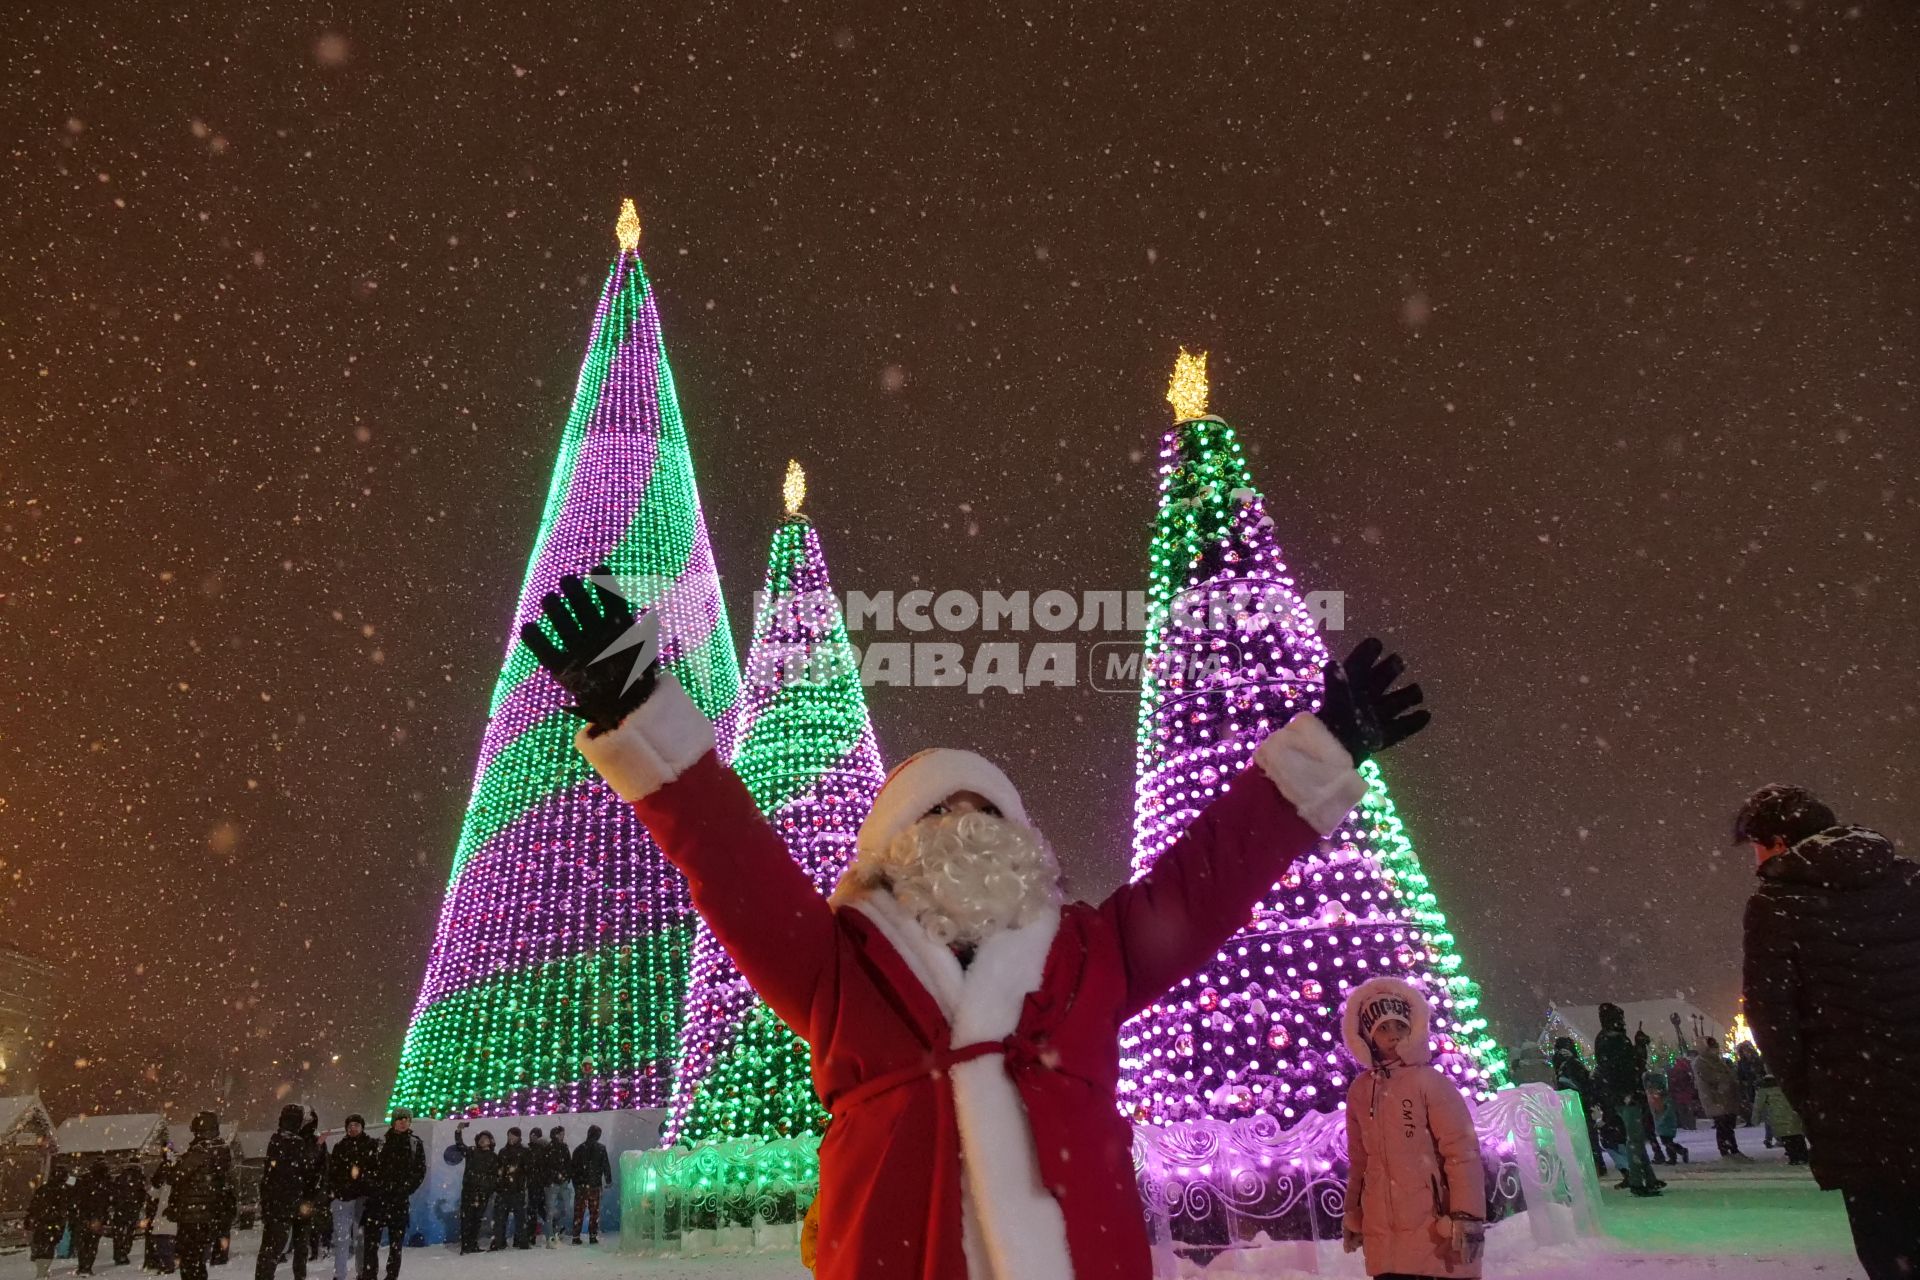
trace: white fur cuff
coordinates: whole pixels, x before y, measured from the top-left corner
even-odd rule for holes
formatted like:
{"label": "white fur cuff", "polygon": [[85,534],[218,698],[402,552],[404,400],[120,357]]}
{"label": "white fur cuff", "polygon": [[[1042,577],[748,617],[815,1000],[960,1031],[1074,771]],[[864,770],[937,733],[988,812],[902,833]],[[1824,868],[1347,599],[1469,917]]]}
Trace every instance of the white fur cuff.
{"label": "white fur cuff", "polygon": [[652,695],[614,730],[590,737],[585,725],[576,734],[575,745],[621,798],[631,802],[651,794],[678,777],[716,746],[712,725],[672,675],[662,674]]}
{"label": "white fur cuff", "polygon": [[1367,791],[1366,783],[1354,766],[1348,751],[1314,714],[1301,713],[1267,737],[1254,753],[1254,760],[1306,822],[1324,837],[1336,831]]}

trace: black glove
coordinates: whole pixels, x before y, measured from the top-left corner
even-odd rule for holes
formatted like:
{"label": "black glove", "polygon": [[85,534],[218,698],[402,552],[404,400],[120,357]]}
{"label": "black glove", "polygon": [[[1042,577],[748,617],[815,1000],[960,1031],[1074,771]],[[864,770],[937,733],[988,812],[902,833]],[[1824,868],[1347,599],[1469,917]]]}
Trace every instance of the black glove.
{"label": "black glove", "polygon": [[658,621],[651,613],[637,622],[626,600],[600,584],[612,581],[612,570],[603,564],[593,569],[591,586],[576,575],[561,578],[560,593],[545,595],[541,607],[559,642],[557,646],[536,621],[522,627],[521,637],[539,661],[576,701],[563,709],[592,723],[595,733],[612,730],[651,695],[658,675]]}
{"label": "black glove", "polygon": [[1317,716],[1349,752],[1357,766],[1374,754],[1392,746],[1424,728],[1431,718],[1426,710],[1413,710],[1424,698],[1418,683],[1390,692],[1390,686],[1404,673],[1404,663],[1396,654],[1382,658],[1383,642],[1371,637],[1362,641],[1349,655],[1344,664],[1330,660],[1323,667],[1324,697]]}

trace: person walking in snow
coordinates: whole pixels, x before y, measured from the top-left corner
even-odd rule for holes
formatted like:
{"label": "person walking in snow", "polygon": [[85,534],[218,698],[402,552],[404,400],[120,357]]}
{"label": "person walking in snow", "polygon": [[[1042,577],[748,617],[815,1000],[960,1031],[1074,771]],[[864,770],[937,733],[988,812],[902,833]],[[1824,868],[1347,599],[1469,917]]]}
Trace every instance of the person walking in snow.
{"label": "person walking in snow", "polygon": [[1363,1250],[1367,1273],[1376,1277],[1480,1278],[1486,1214],[1485,1174],[1472,1117],[1460,1091],[1430,1064],[1430,1012],[1425,997],[1411,983],[1381,976],[1362,984],[1349,993],[1342,1016],[1345,1045],[1360,1070],[1346,1094],[1346,1134],[1349,1163],[1344,1230],[1346,1251]]}
{"label": "person walking in snow", "polygon": [[145,1174],[137,1162],[128,1162],[114,1175],[110,1221],[113,1244],[112,1258],[115,1265],[127,1265],[131,1263],[133,1243],[144,1215],[148,1192]]}
{"label": "person walking in snow", "polygon": [[255,1271],[256,1280],[272,1280],[283,1252],[291,1248],[292,1272],[295,1280],[306,1280],[307,1244],[303,1212],[310,1213],[306,1198],[313,1172],[314,1149],[300,1131],[306,1117],[304,1109],[296,1104],[282,1107],[275,1132],[269,1137],[259,1195],[262,1235]]}
{"label": "person walking in snow", "polygon": [[1003,771],[974,752],[936,748],[910,756],[889,774],[856,838],[856,856],[830,899],[822,897],[715,748],[714,729],[674,677],[659,672],[655,620],[637,623],[621,598],[573,577],[542,602],[558,642],[531,623],[522,638],[574,698],[578,748],[639,817],[687,880],[695,908],[760,996],[812,1049],[813,1078],[832,1119],[820,1150],[819,1280],[1045,1277],[1049,1280],[1144,1280],[1151,1266],[1126,1125],[1117,1115],[1118,1027],[1212,958],[1289,866],[1342,826],[1367,789],[1357,766],[1425,725],[1418,686],[1392,691],[1404,667],[1372,639],[1324,670],[1324,704],[1268,734],[1238,777],[1226,780],[1149,872],[1095,905],[1065,901],[1057,862]]}
{"label": "person walking in snow", "polygon": [[1676,1107],[1670,1095],[1657,1087],[1650,1086],[1646,1092],[1652,1149],[1656,1162],[1663,1162],[1671,1166],[1690,1161],[1690,1152],[1677,1142],[1678,1117]]}
{"label": "person walking in snow", "polygon": [[462,1255],[480,1252],[479,1236],[496,1189],[499,1159],[491,1131],[480,1130],[473,1145],[466,1144],[464,1135],[469,1122],[462,1120],[456,1124],[454,1141],[455,1161],[463,1164],[460,1210],[460,1251]]}
{"label": "person walking in snow", "polygon": [[1897,855],[1887,837],[1863,827],[1840,824],[1831,809],[1802,788],[1774,785],[1754,793],[1735,819],[1734,838],[1754,845],[1759,883],[1744,914],[1744,1004],[1756,1041],[1790,1106],[1803,1121],[1815,1180],[1824,1189],[1842,1191],[1859,1256],[1870,1280],[1920,1273],[1920,1097],[1913,1078],[1920,1065],[1920,864]]}
{"label": "person walking in snow", "polygon": [[34,1179],[34,1186],[23,1224],[28,1238],[29,1252],[37,1280],[46,1280],[59,1245],[66,1231],[70,1214],[70,1189],[63,1178],[43,1177]]}
{"label": "person walking in snow", "polygon": [[378,1271],[379,1249],[383,1233],[389,1247],[384,1280],[398,1280],[406,1237],[410,1223],[410,1199],[426,1178],[425,1148],[419,1136],[411,1131],[411,1111],[397,1107],[379,1148],[374,1181],[366,1209],[361,1280],[372,1280]]}
{"label": "person walking in snow", "polygon": [[570,1173],[574,1200],[571,1243],[580,1245],[583,1221],[587,1228],[588,1242],[598,1244],[602,1192],[614,1181],[608,1152],[601,1140],[602,1130],[599,1125],[590,1125],[585,1140],[574,1149],[570,1157]]}
{"label": "person walking in snow", "polygon": [[1808,1146],[1803,1123],[1780,1087],[1776,1076],[1769,1074],[1762,1077],[1756,1090],[1755,1119],[1768,1125],[1785,1151],[1790,1165],[1803,1165],[1809,1163]]}
{"label": "person walking in snow", "polygon": [[1599,1005],[1600,1030],[1595,1040],[1596,1082],[1603,1105],[1617,1115],[1627,1162],[1622,1186],[1640,1198],[1658,1195],[1662,1186],[1652,1173],[1646,1148],[1644,1075],[1645,1061],[1626,1031],[1624,1010],[1611,1002]]}
{"label": "person walking in snow", "polygon": [[359,1248],[369,1197],[373,1190],[379,1146],[366,1132],[363,1116],[357,1114],[346,1117],[344,1135],[334,1143],[328,1159],[328,1185],[331,1207],[335,1280],[348,1280],[349,1270],[359,1272]]}
{"label": "person walking in snow", "polygon": [[71,1228],[74,1239],[74,1254],[78,1263],[76,1276],[93,1276],[100,1238],[110,1231],[114,1189],[111,1171],[104,1158],[96,1158],[73,1184],[71,1195]]}
{"label": "person walking in snow", "polygon": [[1723,1157],[1736,1160],[1749,1160],[1739,1149],[1736,1127],[1739,1108],[1739,1088],[1734,1066],[1722,1053],[1715,1038],[1708,1037],[1694,1067],[1694,1075],[1700,1096],[1702,1109],[1714,1125],[1717,1147]]}

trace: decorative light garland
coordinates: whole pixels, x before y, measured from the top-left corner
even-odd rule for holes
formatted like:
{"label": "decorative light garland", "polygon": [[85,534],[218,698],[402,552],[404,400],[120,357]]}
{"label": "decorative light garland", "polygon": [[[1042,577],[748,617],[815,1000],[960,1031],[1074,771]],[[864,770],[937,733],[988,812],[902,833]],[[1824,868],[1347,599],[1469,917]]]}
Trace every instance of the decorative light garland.
{"label": "decorative light garland", "polygon": [[627,200],[617,228],[620,250],[603,290],[514,617],[428,966],[403,1049],[392,1102],[426,1116],[575,1112],[666,1104],[685,982],[690,923],[684,881],[664,860],[630,808],[594,775],[571,745],[577,721],[560,710],[566,697],[517,638],[522,624],[540,618],[540,601],[565,575],[607,562],[635,606],[660,613],[662,660],[714,722],[723,757],[731,752],[738,716],[739,672],[650,283],[637,253],[639,216]]}
{"label": "decorative light garland", "polygon": [[[1347,824],[1273,886],[1248,923],[1206,966],[1122,1029],[1121,1110],[1136,1120],[1153,1124],[1269,1113],[1286,1125],[1341,1105],[1352,1070],[1341,1039],[1340,1014],[1346,990],[1383,971],[1412,980],[1432,1002],[1436,1063],[1471,1090],[1484,1094],[1505,1083],[1505,1057],[1491,1036],[1442,914],[1377,767],[1371,760],[1361,767],[1369,792]],[[1211,799],[1231,784],[1266,734],[1319,703],[1322,665],[1329,656],[1279,551],[1274,530],[1232,427],[1208,415],[1204,357],[1182,353],[1167,395],[1180,419],[1162,440],[1159,509],[1150,555],[1149,609],[1137,741],[1133,875],[1142,876]]]}
{"label": "decorative light garland", "polygon": [[[855,838],[884,776],[854,653],[815,529],[801,512],[806,480],[797,462],[790,462],[782,493],[787,514],[776,530],[747,662],[745,708],[735,769],[796,860],[823,893],[829,892],[853,857]],[[824,1130],[826,1115],[814,1095],[807,1046],[760,1002],[703,922],[696,932],[674,1101],[663,1138],[668,1145],[746,1138],[780,1138]]]}

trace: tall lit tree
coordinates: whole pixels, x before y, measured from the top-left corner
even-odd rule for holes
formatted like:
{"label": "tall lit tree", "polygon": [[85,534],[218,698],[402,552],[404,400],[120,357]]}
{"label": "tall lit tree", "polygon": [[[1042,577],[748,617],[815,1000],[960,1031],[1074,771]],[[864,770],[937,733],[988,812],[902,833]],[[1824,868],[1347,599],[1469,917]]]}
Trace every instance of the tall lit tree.
{"label": "tall lit tree", "polygon": [[659,613],[661,657],[715,723],[723,757],[731,750],[738,713],[739,673],[651,286],[639,256],[640,220],[628,199],[616,225],[619,250],[603,289],[514,616],[430,958],[402,1052],[393,1102],[429,1116],[571,1111],[664,1105],[669,1097],[691,926],[686,889],[633,814],[599,779],[571,744],[577,721],[562,711],[565,695],[518,639],[562,575],[606,562],[634,604]]}
{"label": "tall lit tree", "polygon": [[[853,858],[855,838],[884,776],[855,657],[815,529],[801,510],[806,480],[798,464],[790,462],[785,485],[785,516],[775,533],[747,662],[743,718],[734,768],[793,856],[825,894]],[[696,930],[678,1077],[665,1140],[689,1143],[740,1137],[775,1137],[822,1130],[826,1117],[812,1088],[807,1047],[758,998],[703,924]]]}
{"label": "tall lit tree", "polygon": [[[1347,824],[1273,886],[1248,923],[1206,967],[1122,1029],[1121,1108],[1137,1119],[1154,1123],[1270,1112],[1284,1122],[1337,1107],[1350,1074],[1338,1025],[1345,990],[1386,971],[1415,981],[1431,999],[1438,1063],[1469,1087],[1484,1089],[1504,1081],[1504,1060],[1478,1010],[1479,1001],[1375,762],[1361,766],[1370,791]],[[1148,619],[1138,728],[1133,873],[1142,875],[1215,794],[1245,766],[1262,738],[1297,712],[1317,708],[1328,652],[1282,558],[1274,530],[1233,428],[1208,412],[1205,358],[1181,353],[1168,395],[1176,416],[1160,452],[1160,498],[1150,557]]]}

